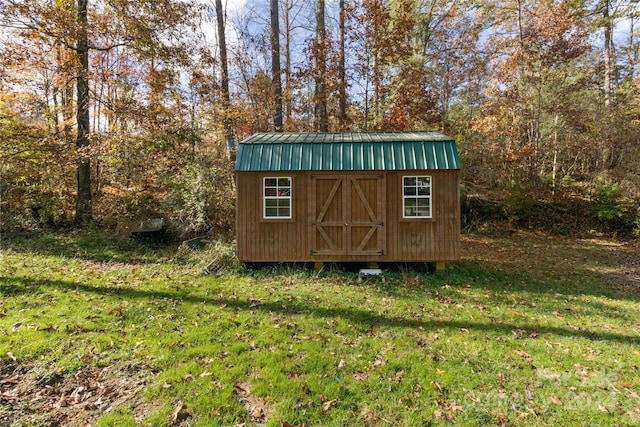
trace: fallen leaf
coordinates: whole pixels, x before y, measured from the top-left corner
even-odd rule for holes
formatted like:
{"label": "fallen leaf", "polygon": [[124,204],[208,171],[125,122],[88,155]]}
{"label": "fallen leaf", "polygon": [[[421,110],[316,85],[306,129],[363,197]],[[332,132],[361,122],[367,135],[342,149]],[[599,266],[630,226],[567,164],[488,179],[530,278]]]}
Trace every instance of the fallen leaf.
{"label": "fallen leaf", "polygon": [[529,354],[523,351],[519,350],[515,350],[515,353],[522,357],[526,358],[530,358],[533,357]]}
{"label": "fallen leaf", "polygon": [[458,405],[455,400],[448,402],[443,399],[436,399],[436,403],[440,408],[433,412],[436,417],[444,419],[448,421],[453,421],[454,419],[455,412],[460,411],[464,408]]}
{"label": "fallen leaf", "polygon": [[338,364],[338,368],[340,369],[346,366],[346,362],[344,360],[340,360],[340,362]]}
{"label": "fallen leaf", "polygon": [[189,382],[194,381],[195,378],[194,377],[192,374],[187,374],[183,379],[184,382]]}
{"label": "fallen leaf", "polygon": [[186,407],[182,401],[178,401],[172,413],[170,421],[171,425],[177,425],[181,423],[188,418],[192,416],[187,410]]}
{"label": "fallen leaf", "polygon": [[14,356],[12,352],[8,352],[6,353],[9,358],[14,362],[17,362],[17,358]]}
{"label": "fallen leaf", "polygon": [[260,422],[265,420],[268,415],[270,411],[269,398],[267,397],[262,398],[254,395],[249,395],[244,403],[247,410],[249,414],[251,420],[255,422]]}
{"label": "fallen leaf", "polygon": [[245,381],[242,381],[235,384],[233,388],[233,393],[239,402],[243,403],[250,417],[251,421],[258,422],[265,421],[271,411],[271,408],[269,402],[269,397],[260,397],[250,393],[249,383]]}
{"label": "fallen leaf", "polygon": [[208,377],[212,375],[212,373],[208,372],[203,372],[198,376],[201,378],[203,378]]}
{"label": "fallen leaf", "polygon": [[389,378],[390,381],[395,382],[400,382],[404,374],[404,372],[402,371],[397,371],[393,376]]}
{"label": "fallen leaf", "polygon": [[336,399],[333,400],[325,401],[322,406],[323,412],[327,412],[328,410],[332,408],[336,405],[337,401]]}
{"label": "fallen leaf", "polygon": [[243,398],[249,395],[249,385],[248,383],[243,381],[244,382],[239,382],[235,384],[234,385],[233,390],[233,394],[239,398]]}
{"label": "fallen leaf", "polygon": [[369,367],[369,370],[372,370],[378,367],[381,367],[385,365],[386,363],[386,362],[380,359],[377,359],[371,363]]}
{"label": "fallen leaf", "polygon": [[63,392],[58,400],[56,407],[59,408],[66,407],[67,405],[67,400],[65,392],[64,394]]}
{"label": "fallen leaf", "polygon": [[368,379],[368,373],[364,372],[359,372],[354,374],[353,373],[353,378],[357,381],[363,381],[367,379]]}
{"label": "fallen leaf", "polygon": [[14,334],[22,325],[22,323],[20,322],[18,322],[14,324],[11,329]]}
{"label": "fallen leaf", "polygon": [[550,396],[549,399],[551,402],[557,405],[562,406],[562,402],[558,397],[554,396]]}

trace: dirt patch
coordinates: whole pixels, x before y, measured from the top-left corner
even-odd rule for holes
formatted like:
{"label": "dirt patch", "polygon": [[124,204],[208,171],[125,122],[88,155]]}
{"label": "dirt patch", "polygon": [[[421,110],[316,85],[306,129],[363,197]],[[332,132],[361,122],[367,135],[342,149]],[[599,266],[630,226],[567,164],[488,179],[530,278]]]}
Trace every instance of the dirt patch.
{"label": "dirt patch", "polygon": [[136,409],[142,406],[142,391],[150,378],[157,373],[148,365],[132,362],[118,363],[101,368],[95,367],[86,367],[72,374],[62,374],[54,367],[41,364],[24,365],[14,361],[0,365],[0,427],[7,427],[19,421],[23,424],[46,426],[89,426],[99,416],[110,412],[121,406],[130,407],[135,416]]}

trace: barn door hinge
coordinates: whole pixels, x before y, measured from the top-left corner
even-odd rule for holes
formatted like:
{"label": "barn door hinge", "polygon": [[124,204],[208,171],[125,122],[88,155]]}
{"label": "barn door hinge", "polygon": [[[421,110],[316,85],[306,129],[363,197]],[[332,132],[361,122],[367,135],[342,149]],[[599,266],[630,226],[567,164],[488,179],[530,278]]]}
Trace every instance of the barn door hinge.
{"label": "barn door hinge", "polygon": [[384,221],[383,221],[378,224],[378,225],[382,227],[384,227]]}
{"label": "barn door hinge", "polygon": [[315,255],[317,252],[314,250],[310,250],[310,255]]}
{"label": "barn door hinge", "polygon": [[376,253],[379,255],[384,255],[384,250],[381,250]]}

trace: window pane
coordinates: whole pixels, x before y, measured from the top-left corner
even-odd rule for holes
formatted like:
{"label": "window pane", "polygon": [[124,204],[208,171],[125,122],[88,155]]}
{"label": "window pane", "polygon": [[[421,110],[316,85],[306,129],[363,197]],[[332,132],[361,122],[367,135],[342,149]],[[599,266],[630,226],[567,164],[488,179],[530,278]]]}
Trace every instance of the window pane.
{"label": "window pane", "polygon": [[286,208],[280,208],[279,211],[279,216],[284,217],[289,217],[290,215],[290,210],[287,206]]}
{"label": "window pane", "polygon": [[419,207],[416,212],[416,216],[427,217],[431,216],[430,215],[430,209],[427,207]]}
{"label": "window pane", "polygon": [[430,186],[430,177],[426,176],[421,176],[423,177],[417,177],[417,186],[421,187],[426,186]]}
{"label": "window pane", "polygon": [[290,196],[290,189],[288,188],[279,188],[278,195],[279,196],[286,196],[286,197]]}
{"label": "window pane", "polygon": [[419,198],[417,201],[418,208],[419,207],[429,207],[429,199],[427,198]]}
{"label": "window pane", "polygon": [[415,186],[416,182],[416,178],[414,177],[404,177],[403,181],[403,185],[406,186]]}
{"label": "window pane", "polygon": [[416,195],[416,187],[405,187],[404,190],[404,195],[407,196],[412,196]]}
{"label": "window pane", "polygon": [[265,178],[265,186],[269,186],[274,187],[277,185],[277,181],[276,178]]}
{"label": "window pane", "polygon": [[277,207],[278,203],[278,200],[274,198],[269,198],[271,199],[265,199],[265,206],[268,207]]}
{"label": "window pane", "polygon": [[277,196],[277,189],[275,188],[265,188],[265,196]]}
{"label": "window pane", "polygon": [[290,199],[279,199],[278,202],[278,206],[281,207],[290,207]]}
{"label": "window pane", "polygon": [[273,207],[267,207],[265,211],[265,216],[268,217],[276,217],[277,215],[277,208]]}
{"label": "window pane", "polygon": [[290,187],[290,178],[279,178],[278,181],[278,186],[283,187]]}
{"label": "window pane", "polygon": [[430,196],[431,190],[430,192],[430,187],[424,186],[422,187],[418,187],[418,195],[425,196]]}

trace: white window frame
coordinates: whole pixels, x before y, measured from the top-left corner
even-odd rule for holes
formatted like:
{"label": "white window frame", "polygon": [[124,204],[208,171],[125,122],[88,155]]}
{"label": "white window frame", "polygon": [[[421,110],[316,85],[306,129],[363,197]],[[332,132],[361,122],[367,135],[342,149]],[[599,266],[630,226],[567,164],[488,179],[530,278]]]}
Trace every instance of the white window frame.
{"label": "white window frame", "polygon": [[[407,175],[402,177],[402,219],[429,219],[433,218],[433,178],[429,175]],[[417,210],[419,200],[428,200],[428,215],[414,214],[409,213],[412,211]],[[408,186],[405,182],[406,179],[415,179],[416,183],[415,186]],[[416,202],[411,206],[407,206],[407,200],[413,200]],[[427,194],[420,194],[420,190],[425,188],[428,188]],[[407,189],[415,189],[415,194],[407,194]],[[422,182],[427,181],[427,186]]]}
{"label": "white window frame", "polygon": [[[265,176],[262,181],[263,209],[263,219],[267,220],[290,219],[292,218],[292,176]],[[268,201],[276,201],[276,215],[267,215]],[[285,206],[279,206],[279,202],[279,201],[288,200],[288,205],[289,215],[279,215],[280,208],[284,210]],[[275,185],[267,185],[267,180],[275,180]],[[288,180],[288,185],[281,185],[280,180]],[[273,210],[273,205],[268,207]],[[268,193],[275,192],[275,194],[266,194]]]}

